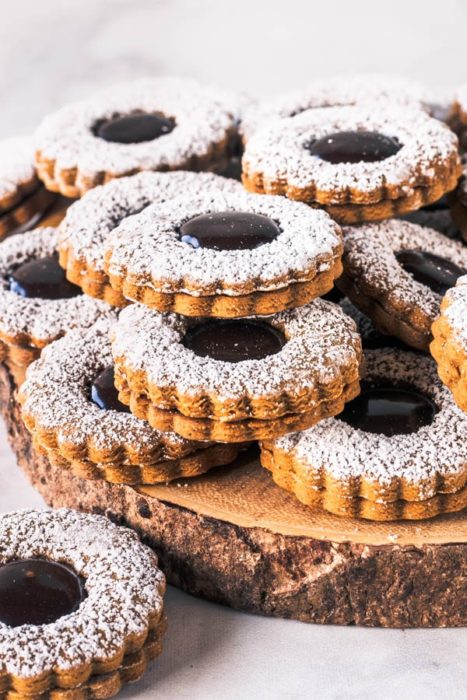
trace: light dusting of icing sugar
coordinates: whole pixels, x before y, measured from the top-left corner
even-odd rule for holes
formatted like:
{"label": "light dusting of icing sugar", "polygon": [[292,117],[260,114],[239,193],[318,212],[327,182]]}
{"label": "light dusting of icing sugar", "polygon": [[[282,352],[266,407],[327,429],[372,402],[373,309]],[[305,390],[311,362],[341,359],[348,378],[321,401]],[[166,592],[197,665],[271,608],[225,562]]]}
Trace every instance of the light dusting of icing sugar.
{"label": "light dusting of icing sugar", "polygon": [[[367,383],[377,385],[380,380],[404,386],[409,384],[433,401],[438,410],[430,424],[422,427],[414,433],[389,436],[360,430],[337,418],[326,419],[310,429],[277,439],[273,447],[295,456],[298,461],[314,471],[322,470],[343,482],[359,477],[382,484],[389,484],[395,477],[414,484],[422,484],[439,475],[443,476],[465,472],[467,463],[467,444],[465,437],[467,426],[467,415],[456,406],[449,391],[438,378],[435,364],[429,357],[394,349],[366,350],[363,378]],[[426,493],[427,498],[434,494]]]}
{"label": "light dusting of icing sugar", "polygon": [[428,252],[449,260],[463,269],[467,269],[467,248],[460,242],[449,239],[437,231],[402,220],[394,219],[375,224],[368,224],[357,227],[344,228],[344,271],[355,283],[358,287],[375,296],[383,304],[397,309],[399,314],[405,314],[417,309],[427,317],[434,319],[438,315],[441,297],[427,286],[416,281],[411,274],[405,271],[395,257],[395,252],[412,249]]}
{"label": "light dusting of icing sugar", "polygon": [[157,567],[157,558],[148,548],[141,544],[134,532],[114,525],[104,517],[84,514],[64,509],[50,511],[21,511],[0,515],[0,565],[16,560],[40,558],[66,563],[85,579],[87,596],[76,612],[45,625],[25,625],[14,628],[0,622],[0,671],[25,679],[112,658],[119,649],[124,648],[126,639],[131,635],[144,633],[152,619],[159,616],[162,610],[165,581],[163,574]]}
{"label": "light dusting of icing sugar", "polygon": [[303,307],[267,317],[267,322],[284,333],[287,341],[279,352],[259,360],[248,360],[236,363],[217,361],[208,357],[200,357],[180,342],[193,321],[174,314],[160,314],[136,303],[122,311],[113,330],[112,352],[118,369],[128,367],[146,374],[148,383],[167,391],[168,401],[174,387],[181,393],[194,397],[203,394],[212,395],[215,400],[266,397],[283,392],[302,391],[306,388],[327,387],[339,380],[343,372],[358,366],[361,345],[354,323],[337,305],[319,299]]}
{"label": "light dusting of icing sugar", "polygon": [[353,305],[351,301],[346,297],[339,302],[339,305],[345,313],[353,319],[362,338],[362,344],[364,348],[367,343],[377,342],[382,341],[384,337],[382,335],[376,328],[370,318],[369,318]]}
{"label": "light dusting of icing sugar", "polygon": [[[362,193],[372,193],[390,186],[405,186],[405,196],[411,195],[415,186],[426,185],[426,177],[432,177],[436,169],[448,166],[457,151],[458,141],[456,135],[444,124],[419,110],[393,106],[375,105],[371,106],[359,106],[309,110],[290,118],[279,120],[260,130],[248,141],[243,158],[243,170],[250,173],[262,173],[264,181],[286,181],[290,187],[304,188],[313,183],[318,190],[328,193],[331,198],[328,203],[340,204],[342,190],[358,191]],[[388,137],[396,138],[402,146],[397,153],[381,161],[333,164],[311,154],[306,146],[312,141],[341,131],[368,131],[380,133]]]}
{"label": "light dusting of icing sugar", "polygon": [[[323,211],[313,210],[305,204],[290,201],[282,197],[210,190],[201,196],[177,199],[163,206],[153,205],[134,217],[126,219],[107,240],[106,271],[109,275],[123,276],[164,293],[184,291],[190,294],[202,296],[221,292],[232,295],[281,288],[293,282],[313,280],[319,273],[330,269],[342,252],[342,236],[340,227]],[[274,240],[251,250],[216,250],[212,248],[194,248],[180,239],[179,230],[183,223],[200,215],[227,211],[246,212],[266,216],[278,225],[280,233]]]}
{"label": "light dusting of icing sugar", "polygon": [[291,117],[310,109],[349,106],[368,103],[388,102],[405,106],[421,107],[426,99],[426,91],[421,84],[395,76],[380,74],[358,74],[343,76],[332,76],[325,79],[315,80],[305,87],[276,96],[245,109],[241,127],[244,137],[249,138],[256,130],[274,119]]}
{"label": "light dusting of icing sugar", "polygon": [[[233,101],[220,91],[192,80],[168,77],[142,79],[129,83],[116,85],[85,101],[68,105],[46,117],[34,136],[36,150],[44,157],[55,161],[58,169],[78,168],[80,175],[91,177],[104,171],[111,173],[116,176],[138,170],[166,170],[180,169],[193,158],[206,156],[211,151],[213,144],[221,144],[228,141],[235,125],[236,115],[232,108]],[[96,136],[93,130],[97,122],[120,115],[127,115],[135,112],[158,113],[175,120],[176,126],[171,132],[151,141],[127,144],[106,141]]]}
{"label": "light dusting of icing sugar", "polygon": [[457,280],[456,286],[448,291],[445,298],[446,304],[443,309],[442,314],[448,321],[454,333],[456,338],[461,344],[464,350],[467,352],[467,276],[463,276]]}
{"label": "light dusting of icing sugar", "polygon": [[34,163],[34,151],[32,141],[29,137],[14,137],[0,141],[0,200],[14,196],[20,186],[35,182],[36,178]]}
{"label": "light dusting of icing sugar", "polygon": [[53,300],[22,297],[9,289],[8,276],[21,265],[33,260],[54,255],[57,249],[58,237],[57,230],[52,227],[38,228],[26,233],[13,236],[0,244],[0,333],[6,337],[27,336],[31,344],[45,344],[65,334],[69,329],[90,327],[98,318],[110,314],[111,308],[106,303],[81,295],[72,298]]}
{"label": "light dusting of icing sugar", "polygon": [[183,194],[188,194],[193,197],[200,196],[211,189],[232,193],[242,191],[242,186],[238,182],[209,173],[195,173],[179,171],[168,173],[158,173],[146,172],[112,181],[104,186],[99,186],[89,191],[78,201],[70,206],[60,227],[60,248],[68,252],[74,258],[85,262],[94,270],[103,271],[104,255],[104,245],[107,239],[112,240],[114,229],[128,217],[140,212],[152,204],[161,204]]}
{"label": "light dusting of icing sugar", "polygon": [[183,457],[207,445],[184,439],[173,433],[163,433],[151,428],[149,424],[128,413],[102,409],[92,402],[90,396],[90,386],[100,372],[113,364],[109,334],[111,321],[105,319],[98,322],[86,332],[71,331],[63,338],[44,349],[40,359],[28,368],[27,378],[21,389],[21,401],[25,415],[32,418],[37,429],[55,431],[58,447],[62,443],[84,449],[92,444],[93,449],[111,454],[113,460],[124,451],[125,459],[116,460],[138,465],[138,460],[155,463]]}

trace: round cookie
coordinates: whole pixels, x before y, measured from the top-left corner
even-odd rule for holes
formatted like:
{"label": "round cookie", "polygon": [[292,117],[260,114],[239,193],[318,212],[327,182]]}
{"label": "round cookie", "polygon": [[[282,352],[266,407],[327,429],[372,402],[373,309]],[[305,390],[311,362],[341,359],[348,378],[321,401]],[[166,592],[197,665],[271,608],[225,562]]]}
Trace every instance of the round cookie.
{"label": "round cookie", "polygon": [[121,401],[129,406],[133,413],[160,430],[172,430],[189,439],[235,442],[272,437],[302,428],[341,411],[345,402],[357,395],[361,344],[352,320],[336,305],[317,300],[306,306],[261,319],[223,320],[194,320],[172,314],[160,314],[136,303],[122,311],[114,330],[113,353],[115,364],[115,381]]}
{"label": "round cookie", "polygon": [[27,137],[14,137],[0,141],[0,239],[12,232],[26,225],[33,226],[40,218],[55,199],[54,195],[45,190],[38,179],[34,164],[34,150],[32,140]]}
{"label": "round cookie", "polygon": [[230,144],[236,130],[236,117],[232,97],[188,79],[158,77],[114,86],[87,100],[66,106],[45,118],[35,135],[37,172],[47,188],[70,197],[80,197],[89,189],[113,179],[145,170],[161,171],[174,170],[213,170],[227,160]]}
{"label": "round cookie", "polygon": [[438,379],[435,366],[430,358],[396,349],[366,350],[361,394],[347,405],[338,417],[328,419],[305,431],[262,443],[262,465],[269,469],[278,485],[292,492],[304,503],[313,507],[319,506],[335,514],[376,520],[413,519],[432,517],[440,513],[460,510],[467,505],[467,446],[464,437],[467,426],[467,417],[456,406],[449,392]]}
{"label": "round cookie", "polygon": [[394,106],[362,106],[309,110],[290,118],[277,121],[256,133],[247,143],[242,162],[244,186],[252,192],[283,195],[316,206],[324,207],[333,218],[341,223],[351,224],[382,219],[403,214],[435,201],[455,187],[461,172],[457,137],[447,126],[422,111]]}
{"label": "round cookie", "polygon": [[340,228],[326,213],[280,197],[262,196],[239,192],[209,190],[201,196],[187,196],[173,201],[163,206],[155,205],[146,208],[141,214],[127,219],[106,239],[105,270],[114,289],[126,298],[165,312],[171,311],[190,316],[233,318],[254,315],[267,315],[305,304],[330,290],[341,273],[342,235]]}
{"label": "round cookie", "polygon": [[4,696],[22,698],[111,698],[127,680],[135,680],[143,674],[149,660],[161,653],[161,640],[166,626],[163,605],[165,578],[157,566],[157,558],[130,530],[117,527],[104,517],[61,509],[53,511],[28,510],[0,515],[0,656],[2,660],[0,671],[0,687]]}
{"label": "round cookie", "polygon": [[181,477],[192,477],[234,460],[239,452],[238,446],[195,442],[184,439],[173,433],[161,433],[130,414],[128,408],[120,403],[113,382],[113,363],[110,344],[110,323],[106,320],[97,323],[86,332],[72,331],[45,349],[40,359],[29,368],[26,382],[22,385],[19,397],[22,407],[23,420],[33,436],[36,447],[44,450],[52,462],[80,477],[91,479],[103,479],[111,483],[144,484],[168,482]]}
{"label": "round cookie", "polygon": [[0,245],[0,354],[15,365],[22,367],[27,366],[40,355],[41,349],[70,330],[89,327],[99,318],[113,315],[111,308],[103,302],[89,298],[81,293],[81,289],[67,281],[58,261],[57,249],[58,237],[57,229],[48,227],[13,236]]}
{"label": "round cookie", "polygon": [[193,196],[201,196],[212,190],[228,193],[243,192],[240,183],[209,173],[194,173],[186,172],[158,173],[146,172],[112,181],[108,185],[96,187],[69,208],[61,225],[59,247],[60,263],[65,270],[69,280],[82,287],[83,291],[90,296],[104,300],[115,306],[124,306],[129,303],[122,294],[111,287],[110,282],[104,268],[104,255],[107,239],[112,240],[116,228],[125,223],[127,218],[142,212],[150,205],[160,205],[188,192]]}
{"label": "round cookie", "polygon": [[437,363],[440,378],[451,390],[458,405],[462,410],[467,411],[467,276],[463,276],[457,282],[456,286],[447,292],[441,304],[441,313],[432,326],[433,340],[430,346],[430,350]]}
{"label": "round cookie", "polygon": [[457,278],[467,271],[467,249],[460,241],[451,240],[439,232],[404,221],[395,219],[379,223],[344,229],[344,272],[339,281],[339,287],[361,311],[371,318],[379,330],[390,335],[394,335],[416,349],[427,350],[431,339],[431,325],[438,314],[441,299],[447,289],[455,284]]}
{"label": "round cookie", "polygon": [[246,141],[257,131],[275,119],[281,119],[295,116],[307,110],[324,108],[348,106],[369,103],[385,103],[423,108],[427,96],[425,88],[421,84],[394,76],[382,74],[356,74],[333,76],[313,81],[305,87],[281,94],[246,107],[242,119],[240,127],[243,138]]}

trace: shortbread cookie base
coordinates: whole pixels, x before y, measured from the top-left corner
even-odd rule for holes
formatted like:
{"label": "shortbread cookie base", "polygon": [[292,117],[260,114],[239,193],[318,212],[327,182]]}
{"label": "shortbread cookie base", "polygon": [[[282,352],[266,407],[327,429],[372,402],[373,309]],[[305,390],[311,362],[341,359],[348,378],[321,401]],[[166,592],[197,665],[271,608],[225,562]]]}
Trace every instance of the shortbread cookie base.
{"label": "shortbread cookie base", "polygon": [[14,700],[103,700],[115,696],[125,684],[139,680],[145,673],[150,662],[158,657],[162,651],[162,640],[167,628],[167,621],[164,614],[157,626],[149,632],[146,640],[141,649],[125,655],[119,666],[115,668],[109,667],[107,671],[104,664],[100,664],[102,670],[98,669],[87,679],[77,685],[68,684],[66,679],[57,676],[41,679],[40,684],[36,691],[30,692],[27,686],[23,687],[22,679],[9,679],[5,682],[0,677],[0,692],[3,697]]}
{"label": "shortbread cookie base", "polygon": [[347,275],[343,273],[337,283],[338,288],[366,315],[371,319],[378,330],[384,334],[397,337],[408,345],[418,350],[427,351],[432,337],[430,330],[426,330],[421,327],[417,328],[409,324],[407,320],[390,313],[383,307],[379,301],[364,294],[356,283]]}
{"label": "shortbread cookie base", "polygon": [[203,474],[211,469],[231,463],[238,455],[240,448],[235,445],[219,444],[210,446],[203,450],[199,450],[190,455],[174,460],[169,460],[153,464],[136,465],[113,463],[103,463],[97,464],[85,459],[68,460],[56,450],[44,448],[37,440],[33,440],[35,450],[41,454],[45,454],[53,465],[81,478],[91,480],[104,480],[111,483],[126,484],[130,485],[166,483],[181,478],[191,478]]}
{"label": "shortbread cookie base", "polygon": [[432,330],[434,338],[430,345],[430,351],[437,363],[439,376],[443,383],[450,389],[457,404],[463,411],[467,411],[467,354],[458,341],[453,337],[453,333],[447,320],[444,316],[441,316],[433,323]]}
{"label": "shortbread cookie base", "polygon": [[55,196],[43,187],[38,187],[25,198],[21,200],[11,209],[3,214],[0,211],[0,239],[31,221],[38,215],[44,214],[47,210],[54,203]]}
{"label": "shortbread cookie base", "polygon": [[248,316],[261,315],[271,315],[278,312],[305,305],[316,298],[325,294],[333,288],[335,279],[342,273],[342,264],[339,258],[330,269],[318,274],[316,278],[310,281],[293,283],[283,288],[269,291],[261,291],[243,295],[233,296],[229,295],[195,296],[183,293],[166,294],[157,292],[149,287],[136,285],[117,277],[110,276],[110,283],[113,289],[125,299],[138,302],[162,312],[175,312],[184,316],[197,317],[237,318]]}
{"label": "shortbread cookie base", "polygon": [[[353,495],[339,482],[330,483],[320,488],[315,482],[312,474],[308,480],[303,472],[293,465],[286,454],[273,452],[267,448],[262,450],[261,464],[270,471],[276,484],[295,495],[301,502],[310,507],[319,507],[336,515],[380,521],[388,521],[400,519],[415,520],[430,518],[440,514],[459,511],[467,507],[467,485],[453,493],[439,493],[424,501],[398,499],[389,501],[381,495],[376,500]],[[446,488],[454,488],[454,484],[448,484]]]}
{"label": "shortbread cookie base", "polygon": [[211,440],[229,443],[240,443],[255,440],[267,440],[282,435],[311,427],[319,421],[336,415],[342,411],[346,402],[356,397],[360,391],[359,379],[345,385],[340,396],[323,400],[308,412],[300,413],[292,413],[267,420],[253,418],[232,422],[200,418],[190,418],[175,410],[171,411],[159,408],[153,405],[147,397],[136,394],[120,384],[119,399],[130,407],[131,412],[137,417],[148,421],[150,425],[159,430],[167,432],[174,432],[186,438],[196,440]]}
{"label": "shortbread cookie base", "polygon": [[33,449],[30,436],[22,423],[12,381],[4,366],[0,366],[0,407],[7,424],[10,442],[22,468],[49,505],[105,514],[113,520],[133,527],[156,552],[170,583],[191,593],[246,612],[323,624],[356,625],[394,627],[442,627],[467,625],[467,612],[462,602],[465,589],[464,571],[467,564],[467,515],[452,514],[425,521],[383,524],[339,517],[303,506],[294,496],[275,485],[268,472],[252,459],[210,472],[202,477],[172,484],[140,488],[84,480],[56,467]]}
{"label": "shortbread cookie base", "polygon": [[40,349],[26,345],[23,347],[8,342],[0,339],[0,360],[14,365],[18,367],[26,368],[40,356]]}
{"label": "shortbread cookie base", "polygon": [[458,167],[451,173],[428,186],[414,188],[411,194],[393,199],[383,197],[385,193],[381,193],[382,200],[373,203],[363,204],[353,203],[338,205],[322,203],[311,198],[308,193],[288,187],[285,183],[265,183],[259,174],[255,175],[243,173],[242,180],[245,187],[250,192],[266,194],[276,194],[283,195],[295,200],[306,202],[311,206],[324,208],[334,220],[343,225],[352,225],[385,219],[406,214],[436,201],[455,188],[461,173]]}

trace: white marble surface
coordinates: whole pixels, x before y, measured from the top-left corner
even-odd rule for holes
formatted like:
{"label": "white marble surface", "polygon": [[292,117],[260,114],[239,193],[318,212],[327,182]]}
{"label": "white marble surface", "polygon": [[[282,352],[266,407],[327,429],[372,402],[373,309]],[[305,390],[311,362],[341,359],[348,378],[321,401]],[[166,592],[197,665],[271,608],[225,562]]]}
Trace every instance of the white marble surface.
{"label": "white marble surface", "polygon": [[[260,95],[299,85],[313,77],[345,71],[390,70],[437,85],[455,85],[467,79],[466,62],[467,1],[461,0],[393,0],[386,4],[365,0],[319,2],[311,0],[44,0],[15,0],[3,11],[0,26],[0,86],[3,97],[0,113],[0,132],[4,136],[32,129],[43,114],[68,100],[86,95],[91,87],[131,77],[157,73],[180,73]],[[168,604],[170,627],[164,654],[141,683],[125,690],[121,698],[203,699],[295,698],[350,699],[455,700],[467,697],[466,630],[374,630],[316,626],[239,614],[169,589]],[[17,469],[0,427],[0,511],[41,505],[41,501]]]}

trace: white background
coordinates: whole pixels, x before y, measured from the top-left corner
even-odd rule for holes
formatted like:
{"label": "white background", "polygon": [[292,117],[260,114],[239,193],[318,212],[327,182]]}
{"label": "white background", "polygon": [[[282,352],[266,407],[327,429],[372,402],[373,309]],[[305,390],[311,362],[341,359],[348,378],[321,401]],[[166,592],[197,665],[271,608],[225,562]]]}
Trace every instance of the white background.
{"label": "white background", "polygon": [[[26,0],[1,0],[0,45],[0,129],[4,136],[30,130],[45,113],[68,100],[87,95],[90,88],[128,78],[159,73],[184,74],[260,96],[298,86],[315,77],[350,71],[387,71],[422,80],[434,87],[453,86],[467,80],[467,0],[395,0],[385,3],[374,0],[280,0]],[[121,698],[158,699],[252,698],[391,699],[455,700],[467,697],[466,630],[372,630],[318,626],[250,616],[231,611],[170,590],[167,603],[170,625],[165,651],[142,682],[125,690]],[[41,505],[41,500],[28,485],[14,463],[0,427],[0,511]]]}

